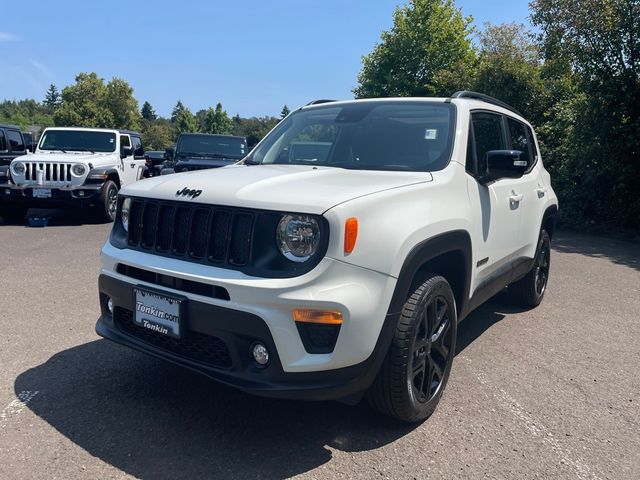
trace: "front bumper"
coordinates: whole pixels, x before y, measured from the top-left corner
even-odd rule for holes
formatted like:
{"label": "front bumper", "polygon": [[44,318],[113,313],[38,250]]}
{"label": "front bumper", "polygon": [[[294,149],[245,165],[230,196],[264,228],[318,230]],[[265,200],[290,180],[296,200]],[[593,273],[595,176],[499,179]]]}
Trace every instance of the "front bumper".
{"label": "front bumper", "polygon": [[[186,310],[187,325],[181,341],[161,337],[154,333],[137,331],[132,321],[134,303],[133,284],[102,274],[99,279],[101,315],[96,324],[96,332],[102,337],[192,370],[225,384],[253,394],[272,397],[306,400],[330,400],[347,398],[366,390],[374,380],[387,351],[395,323],[395,315],[389,315],[372,354],[364,361],[352,366],[336,369],[308,372],[285,372],[273,338],[265,321],[258,316],[245,312],[192,300],[187,301]],[[258,366],[251,357],[250,350],[254,342],[262,342],[270,351],[270,363],[265,367]],[[108,311],[107,302],[110,297],[115,308],[113,315]]]}
{"label": "front bumper", "polygon": [[[0,184],[0,202],[7,204],[15,204],[35,208],[53,208],[76,207],[84,207],[94,205],[99,199],[102,189],[103,184],[93,184],[74,187],[67,187],[63,188],[55,187],[50,187],[46,185],[41,186],[19,186],[9,183]],[[34,188],[45,188],[51,190],[51,197],[47,198],[34,197]]]}

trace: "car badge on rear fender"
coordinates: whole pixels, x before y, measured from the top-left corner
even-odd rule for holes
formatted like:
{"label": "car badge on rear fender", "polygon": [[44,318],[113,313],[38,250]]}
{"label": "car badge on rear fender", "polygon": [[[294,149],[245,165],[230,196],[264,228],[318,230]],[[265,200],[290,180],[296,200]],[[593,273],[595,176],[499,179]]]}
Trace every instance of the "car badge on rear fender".
{"label": "car badge on rear fender", "polygon": [[201,195],[202,191],[203,190],[190,189],[187,187],[182,188],[184,189],[176,191],[176,196],[190,197],[190,198],[194,199]]}

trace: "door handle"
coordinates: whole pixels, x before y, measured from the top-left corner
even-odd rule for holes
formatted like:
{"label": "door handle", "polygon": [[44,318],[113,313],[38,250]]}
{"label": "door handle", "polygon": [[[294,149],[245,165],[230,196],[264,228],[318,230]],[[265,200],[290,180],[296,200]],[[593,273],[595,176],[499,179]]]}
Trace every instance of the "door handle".
{"label": "door handle", "polygon": [[135,168],[137,166],[133,163],[131,163],[130,166],[131,168]]}
{"label": "door handle", "polygon": [[543,186],[539,185],[538,184],[538,189],[537,187],[536,192],[539,198],[543,198],[547,191],[547,188]]}
{"label": "door handle", "polygon": [[523,198],[523,194],[518,194],[514,191],[513,190],[511,194],[509,197],[510,202],[513,203],[519,203]]}

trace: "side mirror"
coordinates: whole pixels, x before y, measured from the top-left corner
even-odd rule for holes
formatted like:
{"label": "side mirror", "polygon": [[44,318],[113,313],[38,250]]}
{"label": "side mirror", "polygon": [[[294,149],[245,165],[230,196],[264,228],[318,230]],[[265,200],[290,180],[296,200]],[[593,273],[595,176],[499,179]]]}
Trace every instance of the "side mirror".
{"label": "side mirror", "polygon": [[122,147],[121,150],[121,158],[123,158],[123,159],[132,155],[133,155],[133,151],[132,147]]}
{"label": "side mirror", "polygon": [[167,160],[171,161],[173,158],[174,154],[174,150],[171,148],[166,148],[165,151],[164,156],[165,160]]}
{"label": "side mirror", "polygon": [[517,150],[494,150],[486,152],[487,168],[487,173],[482,180],[491,181],[503,178],[519,178],[524,174],[528,167],[528,162],[520,159],[524,152]]}

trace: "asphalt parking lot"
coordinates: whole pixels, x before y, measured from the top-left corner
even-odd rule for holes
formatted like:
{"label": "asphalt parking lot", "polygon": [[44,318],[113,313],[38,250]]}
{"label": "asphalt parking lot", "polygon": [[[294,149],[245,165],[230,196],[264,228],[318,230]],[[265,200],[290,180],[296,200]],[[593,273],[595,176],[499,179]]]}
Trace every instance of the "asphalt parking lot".
{"label": "asphalt parking lot", "polygon": [[208,379],[100,339],[95,333],[99,252],[111,225],[93,225],[58,215],[47,229],[0,224],[0,479],[59,478],[311,478],[485,478],[640,479],[640,244],[562,232],[553,241],[551,277],[546,298],[539,308],[528,311],[516,310],[500,295],[471,315],[460,327],[458,353],[444,398],[433,416],[420,426],[400,425],[377,415],[364,405],[351,407],[335,403],[306,403],[256,398],[212,383]]}

